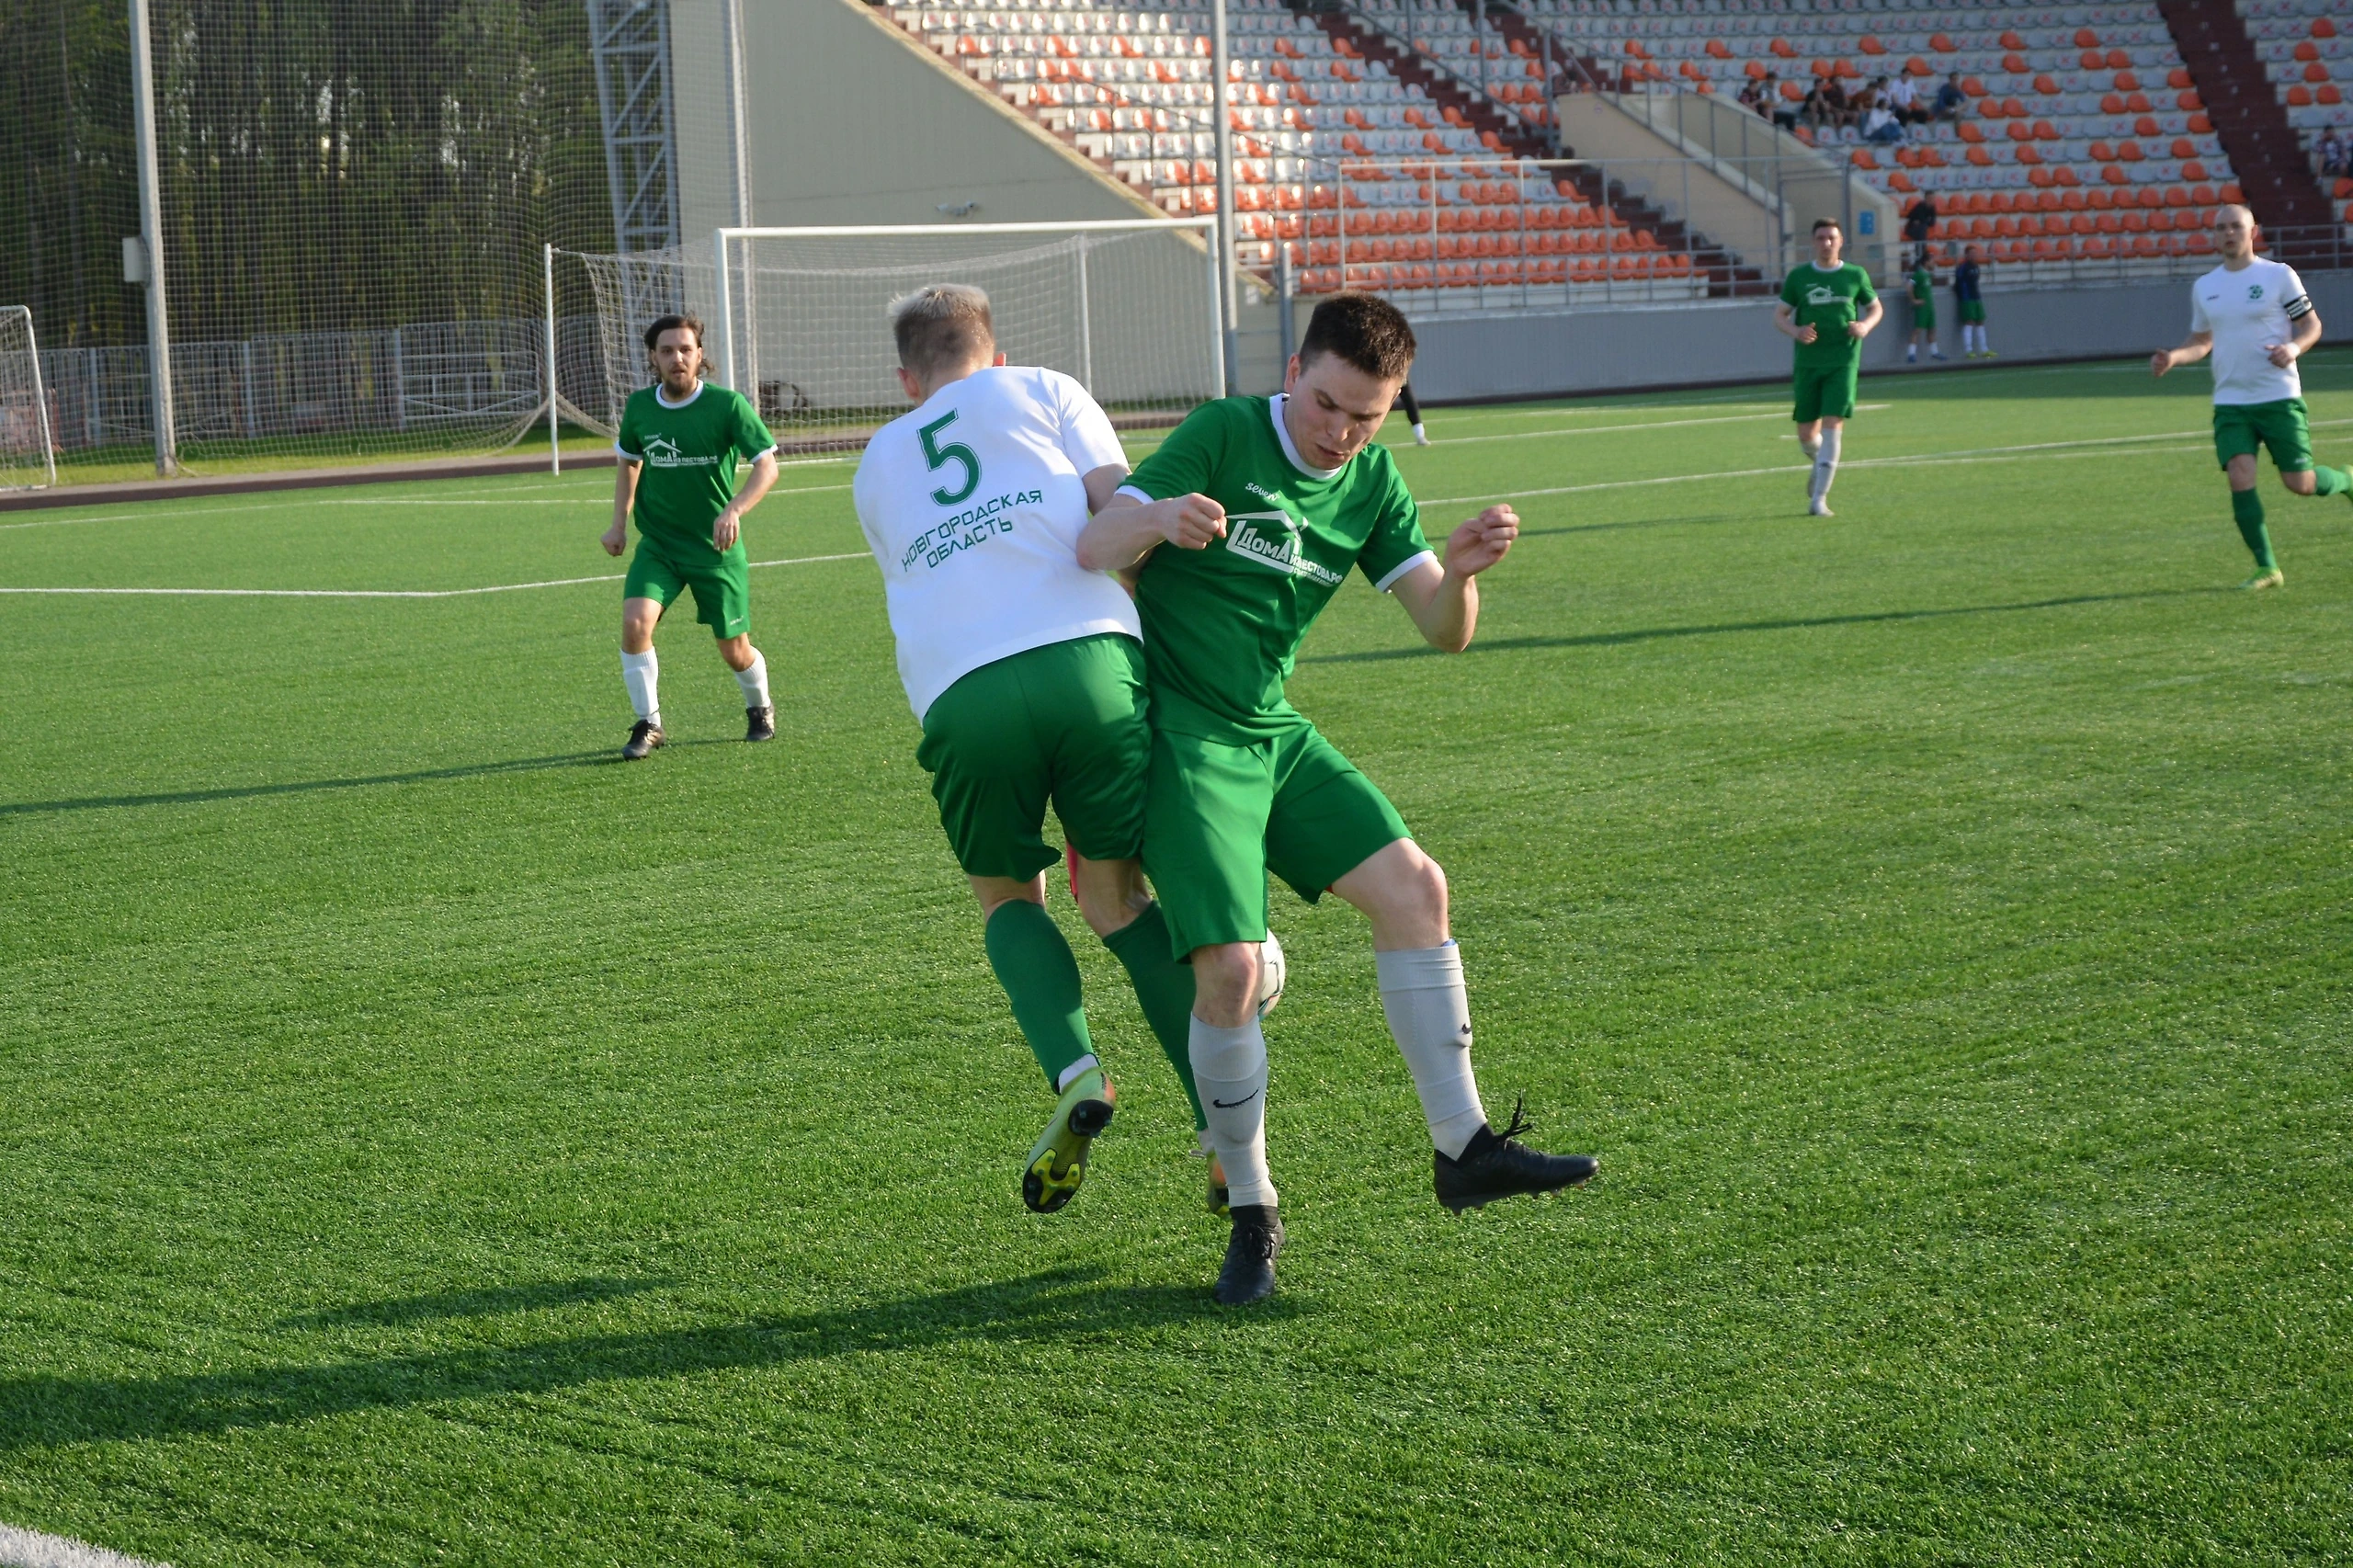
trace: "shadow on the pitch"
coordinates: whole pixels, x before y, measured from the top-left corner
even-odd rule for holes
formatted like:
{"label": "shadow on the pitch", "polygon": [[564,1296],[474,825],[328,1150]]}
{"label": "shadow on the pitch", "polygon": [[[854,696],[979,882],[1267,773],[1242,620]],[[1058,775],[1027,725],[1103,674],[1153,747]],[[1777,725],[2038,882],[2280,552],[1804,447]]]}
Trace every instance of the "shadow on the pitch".
{"label": "shadow on the pitch", "polygon": [[[2211,587],[2165,589],[2131,593],[2074,596],[1995,605],[1891,611],[1635,630],[1573,635],[1507,638],[1473,642],[1468,653],[1613,646],[1674,639],[1905,622],[2227,593],[2233,590]],[[1302,664],[1352,663],[1447,656],[1429,647],[1404,647],[1313,656],[1298,661]]]}
{"label": "shadow on the pitch", "polygon": [[192,804],[476,778],[597,765],[619,760],[618,750],[572,754],[376,776],[328,778],[226,788],[89,797],[0,804],[0,817],[108,809]]}
{"label": "shadow on the pitch", "polygon": [[1523,527],[1519,531],[1520,538],[1690,526],[1694,527],[1756,521],[1753,514],[1706,514],[1534,528]]}
{"label": "shadow on the pitch", "polygon": [[282,1327],[313,1327],[375,1324],[391,1325],[448,1318],[482,1316],[608,1301],[665,1287],[674,1282],[666,1278],[629,1279],[592,1276],[578,1278],[369,1301],[289,1316],[278,1321]]}
{"label": "shadow on the pitch", "polygon": [[[301,1423],[354,1412],[566,1390],[611,1381],[676,1378],[829,1358],[862,1352],[900,1352],[961,1342],[1072,1341],[1077,1336],[1141,1330],[1221,1316],[1204,1286],[1101,1284],[1099,1268],[1065,1268],[1009,1280],[805,1313],[645,1333],[592,1335],[492,1348],[477,1346],[366,1359],[148,1378],[91,1378],[35,1374],[0,1379],[0,1450],[85,1442],[159,1438]],[[1279,1299],[1247,1313],[1254,1324],[1301,1312]]]}

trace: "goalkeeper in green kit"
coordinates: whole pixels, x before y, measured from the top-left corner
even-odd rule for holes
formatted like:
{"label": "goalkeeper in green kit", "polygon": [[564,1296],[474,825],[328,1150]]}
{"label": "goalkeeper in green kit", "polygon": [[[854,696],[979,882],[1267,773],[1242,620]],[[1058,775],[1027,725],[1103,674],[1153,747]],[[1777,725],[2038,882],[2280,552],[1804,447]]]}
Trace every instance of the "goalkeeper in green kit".
{"label": "goalkeeper in green kit", "polygon": [[1784,282],[1775,312],[1775,328],[1793,339],[1793,415],[1800,444],[1813,462],[1809,483],[1809,513],[1819,517],[1834,516],[1826,501],[1840,455],[1844,422],[1854,414],[1862,341],[1882,318],[1883,308],[1863,267],[1840,261],[1844,235],[1836,221],[1824,218],[1812,225],[1812,259],[1792,268]]}
{"label": "goalkeeper in green kit", "polygon": [[1154,736],[1145,798],[1142,851],[1176,953],[1189,955],[1197,985],[1188,1051],[1210,1132],[1228,1180],[1233,1228],[1216,1297],[1233,1305],[1271,1294],[1282,1233],[1264,1141],[1268,1059],[1256,1012],[1270,869],[1312,902],[1330,890],[1370,916],[1380,990],[1392,1032],[1412,1073],[1434,1145],[1437,1197],[1456,1211],[1506,1196],[1574,1187],[1596,1173],[1592,1157],[1546,1155],[1518,1142],[1519,1117],[1499,1133],[1487,1125],[1469,1057],[1472,1033],[1461,960],[1449,926],[1447,881],[1386,798],[1289,702],[1283,690],[1303,635],[1352,569],[1397,599],[1432,646],[1458,653],[1472,640],[1478,608],[1477,575],[1503,559],[1518,530],[1511,507],[1494,506],[1452,532],[1443,562],[1423,537],[1418,508],[1385,448],[1371,443],[1412,366],[1414,335],[1395,308],[1370,295],[1337,294],[1317,306],[1280,396],[1225,399],[1198,408],[1097,513],[1078,540],[1079,564],[1134,574]]}
{"label": "goalkeeper in green kit", "polygon": [[[665,744],[658,696],[658,664],[652,639],[663,613],[681,592],[692,592],[699,619],[711,629],[722,658],[734,673],[745,703],[749,743],[775,738],[774,711],[764,658],[750,640],[746,553],[741,539],[741,521],[777,478],[776,443],[749,403],[733,391],[703,382],[702,328],[691,316],[669,315],[649,325],[643,338],[659,382],[630,394],[616,437],[617,468],[613,521],[600,541],[609,555],[622,554],[633,507],[641,539],[625,577],[621,647],[622,676],[637,718],[621,756],[639,761]],[[738,459],[753,465],[747,484],[736,492]]]}

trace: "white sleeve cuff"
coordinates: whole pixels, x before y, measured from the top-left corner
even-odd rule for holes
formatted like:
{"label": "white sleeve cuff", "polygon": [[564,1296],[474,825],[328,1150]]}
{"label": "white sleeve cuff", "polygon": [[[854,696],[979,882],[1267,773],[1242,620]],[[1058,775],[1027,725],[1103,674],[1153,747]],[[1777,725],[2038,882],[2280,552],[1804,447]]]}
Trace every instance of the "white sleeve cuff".
{"label": "white sleeve cuff", "polygon": [[1424,562],[1437,563],[1437,558],[1434,550],[1425,549],[1399,564],[1374,584],[1376,591],[1387,593],[1396,582],[1415,570]]}
{"label": "white sleeve cuff", "polygon": [[642,454],[630,451],[616,442],[613,448],[614,451],[621,458],[633,462],[643,462]]}
{"label": "white sleeve cuff", "polygon": [[1153,504],[1156,498],[1131,484],[1121,484],[1113,494],[1125,495],[1145,504]]}

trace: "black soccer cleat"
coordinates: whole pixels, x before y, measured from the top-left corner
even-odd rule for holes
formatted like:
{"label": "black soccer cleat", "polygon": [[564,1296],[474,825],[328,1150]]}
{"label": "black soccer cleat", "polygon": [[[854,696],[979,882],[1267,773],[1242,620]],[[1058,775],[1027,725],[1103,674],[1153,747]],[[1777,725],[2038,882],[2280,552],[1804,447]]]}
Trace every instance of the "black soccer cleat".
{"label": "black soccer cleat", "polygon": [[1550,1155],[1513,1141],[1531,1129],[1522,1117],[1524,1100],[1517,1103],[1510,1121],[1500,1135],[1483,1125],[1456,1160],[1439,1153],[1434,1153],[1436,1196],[1444,1206],[1457,1213],[1503,1198],[1524,1193],[1545,1193],[1582,1185],[1597,1173],[1597,1158],[1586,1155]]}
{"label": "black soccer cleat", "polygon": [[1213,1292],[1216,1301],[1224,1306],[1242,1306],[1263,1300],[1274,1293],[1276,1283],[1275,1261],[1284,1241],[1284,1233],[1274,1205],[1234,1205],[1231,1210],[1233,1225],[1225,1259]]}
{"label": "black soccer cleat", "polygon": [[771,705],[747,708],[747,728],[745,737],[746,743],[756,743],[773,740],[776,736],[774,707]]}
{"label": "black soccer cleat", "polygon": [[642,760],[665,744],[665,737],[662,727],[651,721],[640,720],[633,727],[621,753],[623,760]]}

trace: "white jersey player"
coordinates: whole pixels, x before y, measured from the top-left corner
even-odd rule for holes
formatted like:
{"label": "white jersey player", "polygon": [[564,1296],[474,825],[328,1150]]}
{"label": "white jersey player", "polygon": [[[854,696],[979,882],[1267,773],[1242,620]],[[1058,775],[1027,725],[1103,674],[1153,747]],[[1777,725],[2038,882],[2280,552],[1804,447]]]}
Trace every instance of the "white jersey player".
{"label": "white jersey player", "polygon": [[2176,367],[2212,355],[2215,449],[2229,483],[2234,518],[2256,568],[2242,586],[2256,590],[2281,586],[2285,583],[2268,536],[2263,505],[2257,491],[2257,452],[2268,448],[2285,489],[2302,497],[2353,493],[2345,471],[2314,464],[2297,360],[2322,338],[2323,324],[2293,267],[2254,256],[2256,230],[2250,211],[2241,205],[2220,208],[2212,227],[2213,244],[2223,263],[2191,284],[2191,334],[2179,347],[2152,355],[2152,374],[2161,377]]}
{"label": "white jersey player", "polygon": [[1128,475],[1124,454],[1109,420],[1076,380],[1049,369],[1008,367],[996,350],[985,293],[955,285],[926,287],[892,308],[904,389],[919,406],[879,431],[866,449],[852,490],[862,529],[882,573],[902,680],[924,734],[916,758],[930,774],[942,824],[982,909],[986,953],[1059,1103],[1024,1167],[1024,1201],[1041,1213],[1059,1210],[1080,1187],[1093,1138],[1109,1123],[1116,1096],[1090,1044],[1074,955],[1045,907],[1044,869],[1063,857],[1041,837],[1050,801],[1072,852],[1072,885],[1084,918],[1128,970],[1148,1021],[1192,1096],[1189,1041],[1193,976],[1174,956],[1160,911],[1144,889],[1139,861],[1149,744],[1140,623],[1131,597],[1113,576],[1080,568],[1074,545],[1091,515]]}

